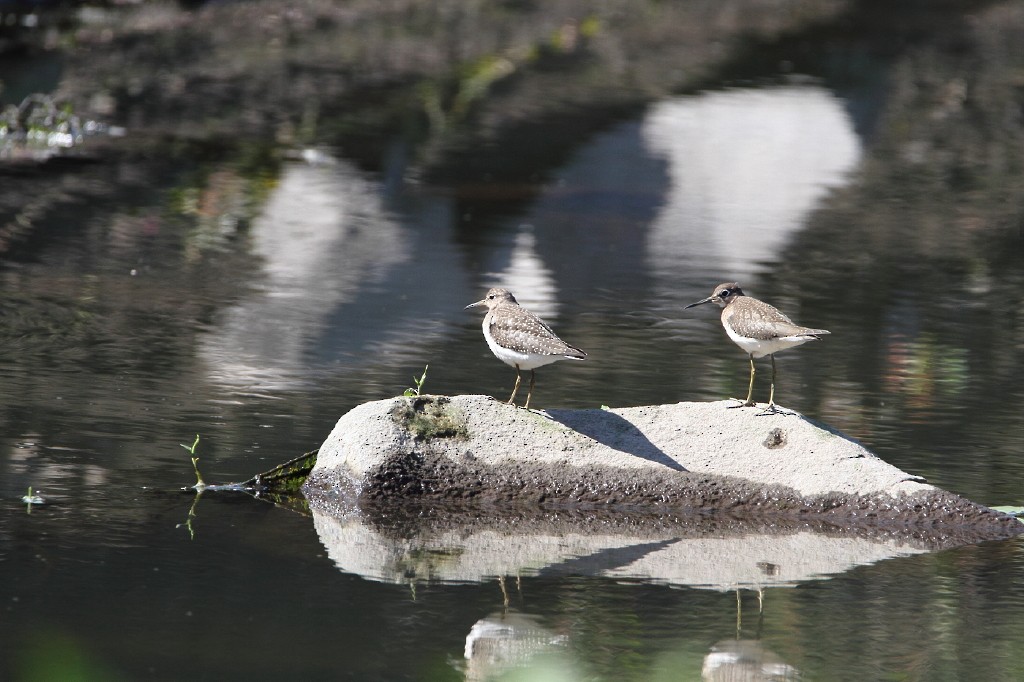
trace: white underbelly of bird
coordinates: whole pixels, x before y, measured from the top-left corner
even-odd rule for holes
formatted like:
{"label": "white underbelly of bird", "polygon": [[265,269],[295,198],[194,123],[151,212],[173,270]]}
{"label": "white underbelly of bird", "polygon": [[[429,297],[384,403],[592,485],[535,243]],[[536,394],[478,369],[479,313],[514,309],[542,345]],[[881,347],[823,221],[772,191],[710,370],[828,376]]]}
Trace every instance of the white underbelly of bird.
{"label": "white underbelly of bird", "polygon": [[730,339],[743,350],[755,358],[760,358],[788,348],[794,347],[815,339],[815,336],[798,335],[765,339],[755,339],[741,336],[729,328],[724,329]]}

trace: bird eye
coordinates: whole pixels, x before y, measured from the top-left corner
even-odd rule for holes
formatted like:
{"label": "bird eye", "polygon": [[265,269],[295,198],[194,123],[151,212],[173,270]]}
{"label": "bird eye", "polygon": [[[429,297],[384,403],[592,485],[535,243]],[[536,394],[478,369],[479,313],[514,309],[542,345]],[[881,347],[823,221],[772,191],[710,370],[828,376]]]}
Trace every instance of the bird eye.
{"label": "bird eye", "polygon": [[730,289],[726,288],[727,289],[723,289],[718,293],[718,297],[722,298],[727,297],[730,293]]}

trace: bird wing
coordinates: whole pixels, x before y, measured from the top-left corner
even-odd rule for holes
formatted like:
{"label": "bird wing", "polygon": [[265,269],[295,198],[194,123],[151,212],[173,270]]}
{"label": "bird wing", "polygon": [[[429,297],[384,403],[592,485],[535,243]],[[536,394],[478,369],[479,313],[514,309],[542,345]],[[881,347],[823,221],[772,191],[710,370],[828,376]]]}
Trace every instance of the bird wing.
{"label": "bird wing", "polygon": [[742,327],[744,336],[760,340],[769,340],[779,338],[830,334],[827,330],[807,328],[796,324],[787,316],[776,308],[764,303],[764,307],[757,310],[743,306],[732,312],[732,325]]}
{"label": "bird wing", "polygon": [[518,352],[553,355],[586,355],[580,350],[567,344],[559,338],[551,328],[538,317],[522,308],[520,314],[507,318],[491,317],[489,329],[492,337],[503,339],[503,344]]}

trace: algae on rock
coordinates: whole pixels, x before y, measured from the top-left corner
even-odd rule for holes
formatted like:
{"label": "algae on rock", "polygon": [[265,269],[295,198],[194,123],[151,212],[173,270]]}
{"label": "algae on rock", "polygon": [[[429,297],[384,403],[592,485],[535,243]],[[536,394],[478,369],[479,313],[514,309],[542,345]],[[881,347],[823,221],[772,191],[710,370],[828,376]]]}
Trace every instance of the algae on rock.
{"label": "algae on rock", "polygon": [[397,424],[403,426],[418,440],[425,441],[437,438],[459,438],[464,439],[469,437],[469,430],[464,416],[450,404],[450,398],[443,396],[417,396],[408,398],[392,412]]}

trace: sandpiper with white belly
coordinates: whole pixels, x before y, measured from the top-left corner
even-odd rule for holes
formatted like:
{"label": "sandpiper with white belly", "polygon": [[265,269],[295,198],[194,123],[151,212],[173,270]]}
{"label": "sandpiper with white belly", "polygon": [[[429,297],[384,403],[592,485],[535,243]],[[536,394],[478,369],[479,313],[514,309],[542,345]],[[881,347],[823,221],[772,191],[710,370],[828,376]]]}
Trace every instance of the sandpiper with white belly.
{"label": "sandpiper with white belly", "polygon": [[517,370],[517,376],[513,392],[507,403],[513,404],[521,379],[520,370],[531,370],[531,376],[527,399],[524,408],[528,408],[535,382],[535,369],[542,366],[564,359],[582,360],[587,356],[585,352],[564,342],[537,316],[519,305],[512,293],[505,288],[491,288],[483,300],[467,305],[466,309],[483,305],[489,309],[482,323],[483,333],[489,347],[496,357]]}
{"label": "sandpiper with white belly", "polygon": [[775,412],[774,394],[776,371],[774,354],[779,351],[799,345],[831,333],[827,330],[804,327],[794,324],[790,318],[769,304],[745,295],[737,282],[718,284],[711,296],[684,307],[689,308],[708,303],[715,303],[723,308],[721,318],[724,329],[731,340],[748,353],[750,364],[750,377],[747,399],[736,407],[747,407],[756,405],[752,398],[755,371],[754,359],[770,355],[772,363],[772,376],[770,397],[766,412]]}

